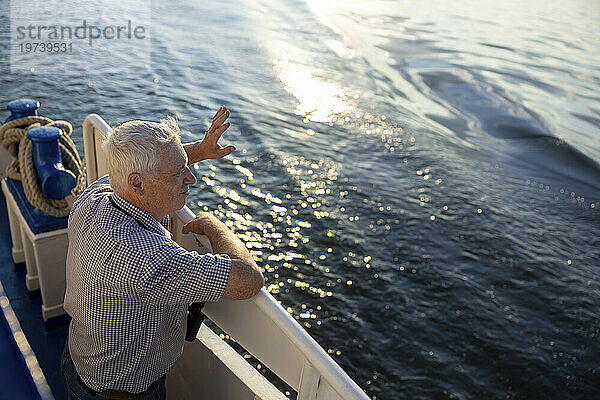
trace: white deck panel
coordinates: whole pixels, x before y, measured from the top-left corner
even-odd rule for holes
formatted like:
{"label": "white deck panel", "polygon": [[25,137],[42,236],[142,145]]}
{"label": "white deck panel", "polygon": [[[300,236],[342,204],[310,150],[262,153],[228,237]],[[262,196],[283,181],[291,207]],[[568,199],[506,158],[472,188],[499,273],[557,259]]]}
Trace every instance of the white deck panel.
{"label": "white deck panel", "polygon": [[287,397],[276,388],[241,356],[206,326],[202,325],[197,336],[197,341],[193,343],[185,342],[184,352],[181,358],[168,374],[166,386],[169,400],[195,400],[208,399],[237,400],[287,400]]}

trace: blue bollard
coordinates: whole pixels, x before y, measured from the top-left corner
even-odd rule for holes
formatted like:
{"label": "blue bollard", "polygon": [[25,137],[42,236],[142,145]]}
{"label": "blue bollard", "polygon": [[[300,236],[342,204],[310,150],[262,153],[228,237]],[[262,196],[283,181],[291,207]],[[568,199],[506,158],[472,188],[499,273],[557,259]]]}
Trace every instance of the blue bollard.
{"label": "blue bollard", "polygon": [[31,129],[27,135],[32,143],[33,160],[36,167],[38,177],[41,183],[43,193],[48,197],[55,200],[62,199],[69,195],[71,191],[76,185],[76,176],[70,171],[65,169],[62,163],[58,141],[61,134],[59,128],[42,126]]}
{"label": "blue bollard", "polygon": [[8,122],[12,120],[28,116],[33,116],[37,115],[37,110],[40,106],[40,103],[38,101],[30,99],[20,99],[9,102],[7,105],[7,108],[12,114],[6,119],[4,123]]}

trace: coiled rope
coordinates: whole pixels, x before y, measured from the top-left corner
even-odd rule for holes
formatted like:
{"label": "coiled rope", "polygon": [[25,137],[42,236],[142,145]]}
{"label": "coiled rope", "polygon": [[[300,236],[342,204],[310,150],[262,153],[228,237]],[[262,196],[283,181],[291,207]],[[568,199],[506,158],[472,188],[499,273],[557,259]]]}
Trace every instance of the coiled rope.
{"label": "coiled rope", "polygon": [[[27,198],[33,206],[54,217],[61,218],[68,216],[73,202],[85,190],[86,178],[85,168],[80,158],[75,145],[70,136],[73,128],[69,122],[61,120],[54,121],[48,118],[40,116],[29,116],[7,122],[0,129],[0,144],[16,159],[6,168],[5,175],[10,178],[22,181],[24,191]],[[45,196],[41,189],[41,184],[38,178],[33,158],[31,141],[27,137],[27,132],[31,129],[40,126],[56,127],[60,129],[61,133],[59,140],[59,146],[64,167],[73,173],[77,178],[77,185],[65,199],[57,200]]]}

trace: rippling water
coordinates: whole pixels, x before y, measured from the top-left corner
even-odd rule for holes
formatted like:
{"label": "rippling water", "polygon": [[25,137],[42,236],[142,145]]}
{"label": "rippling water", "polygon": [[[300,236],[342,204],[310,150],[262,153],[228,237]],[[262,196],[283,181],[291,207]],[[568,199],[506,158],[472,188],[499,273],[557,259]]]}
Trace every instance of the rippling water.
{"label": "rippling water", "polygon": [[[188,1],[152,4],[152,64],[150,73],[73,76],[15,75],[2,70],[0,104],[25,95],[41,100],[44,115],[72,120],[81,147],[81,123],[86,114],[96,112],[113,124],[136,118],[155,120],[169,113],[177,116],[188,140],[198,138],[219,104],[230,106],[233,125],[225,138],[239,149],[228,159],[197,165],[198,184],[192,189],[191,209],[213,209],[246,242],[266,272],[268,290],[292,313],[373,399],[594,398],[600,388],[600,281],[600,3],[593,1],[424,2],[378,1],[276,0],[220,3]],[[134,56],[120,54],[117,62],[126,62]]]}

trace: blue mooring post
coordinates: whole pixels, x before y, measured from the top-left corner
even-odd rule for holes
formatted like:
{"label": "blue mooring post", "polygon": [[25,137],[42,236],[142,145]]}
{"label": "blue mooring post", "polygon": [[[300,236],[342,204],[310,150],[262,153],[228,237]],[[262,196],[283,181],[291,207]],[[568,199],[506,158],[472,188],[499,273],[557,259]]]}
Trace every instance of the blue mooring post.
{"label": "blue mooring post", "polygon": [[7,108],[12,114],[6,119],[4,123],[20,118],[28,116],[33,116],[37,115],[37,110],[40,106],[40,103],[38,101],[30,99],[20,99],[9,102],[7,105]]}
{"label": "blue mooring post", "polygon": [[38,177],[41,183],[43,193],[48,197],[55,200],[62,199],[69,195],[71,191],[76,185],[76,176],[70,171],[65,169],[62,163],[59,145],[60,130],[55,127],[49,127],[43,126],[30,129],[27,135],[32,143],[33,160],[36,167]]}

